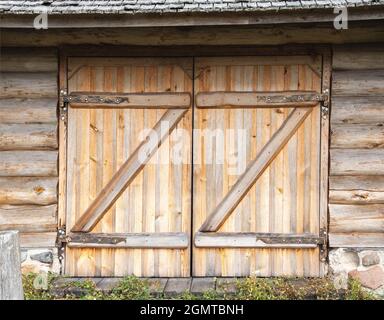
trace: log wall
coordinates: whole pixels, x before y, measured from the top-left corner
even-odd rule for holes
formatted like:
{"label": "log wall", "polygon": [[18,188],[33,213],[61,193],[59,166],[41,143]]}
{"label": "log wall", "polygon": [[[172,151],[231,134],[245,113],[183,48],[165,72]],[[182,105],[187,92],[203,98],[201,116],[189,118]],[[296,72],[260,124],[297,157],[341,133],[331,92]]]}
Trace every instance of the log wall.
{"label": "log wall", "polygon": [[334,46],[332,94],[331,130],[329,212],[330,216],[329,233],[330,247],[384,247],[384,96],[384,45],[370,45],[348,46]]}
{"label": "log wall", "polygon": [[0,230],[6,230],[15,229],[20,231],[21,248],[49,248],[55,246],[57,223],[57,194],[58,172],[57,168],[58,150],[57,127],[57,112],[58,92],[57,88],[58,68],[57,49],[18,49],[4,48],[0,56],[0,76],[2,83],[0,90]]}

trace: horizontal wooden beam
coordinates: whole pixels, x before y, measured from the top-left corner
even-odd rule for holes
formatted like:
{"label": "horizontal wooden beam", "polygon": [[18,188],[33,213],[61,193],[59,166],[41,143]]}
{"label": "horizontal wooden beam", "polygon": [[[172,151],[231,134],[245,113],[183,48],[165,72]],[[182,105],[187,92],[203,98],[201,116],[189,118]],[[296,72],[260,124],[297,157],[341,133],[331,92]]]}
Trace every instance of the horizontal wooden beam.
{"label": "horizontal wooden beam", "polygon": [[217,45],[277,45],[299,43],[316,44],[372,42],[384,42],[384,27],[381,21],[364,21],[364,23],[356,23],[352,22],[348,24],[348,30],[334,32],[333,23],[305,25],[267,25],[235,27],[231,26],[211,27],[207,28],[195,27],[184,28],[180,27],[163,27],[133,28],[128,31],[126,28],[71,28],[59,29],[49,28],[43,32],[32,28],[23,30],[17,29],[2,29],[2,46],[17,46],[28,47],[74,45],[85,45],[89,54],[93,54],[89,49],[89,45],[135,45],[139,46],[190,45],[209,45],[213,47]]}
{"label": "horizontal wooden beam", "polygon": [[159,233],[115,233],[111,234],[101,233],[71,233],[64,239],[68,246],[72,248],[136,248],[159,249],[183,249],[188,247],[189,243],[189,238],[187,233],[179,232]]}
{"label": "horizontal wooden beam", "polygon": [[323,95],[313,92],[288,91],[286,92],[199,92],[196,96],[196,106],[200,108],[227,107],[244,108],[259,108],[282,107],[312,107],[325,99]]}
{"label": "horizontal wooden beam", "polygon": [[317,235],[311,234],[292,234],[270,233],[247,233],[225,232],[216,233],[206,232],[199,232],[195,234],[194,242],[196,247],[217,248],[314,248],[324,243],[324,240]]}
{"label": "horizontal wooden beam", "polygon": [[162,92],[158,93],[141,93],[137,94],[117,93],[78,92],[72,92],[71,94],[63,97],[64,102],[70,103],[70,106],[74,108],[168,108],[188,108],[191,104],[191,97],[190,93],[166,93]]}

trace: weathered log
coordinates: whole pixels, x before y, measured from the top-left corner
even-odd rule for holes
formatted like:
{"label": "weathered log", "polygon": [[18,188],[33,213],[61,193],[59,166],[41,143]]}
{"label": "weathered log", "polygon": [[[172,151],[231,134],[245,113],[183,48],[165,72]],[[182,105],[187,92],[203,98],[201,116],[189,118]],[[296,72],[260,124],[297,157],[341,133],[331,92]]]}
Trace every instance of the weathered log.
{"label": "weathered log", "polygon": [[29,232],[27,233],[21,233],[20,236],[20,247],[25,248],[54,248],[56,244],[57,233],[55,232]]}
{"label": "weathered log", "polygon": [[329,190],[329,199],[330,203],[337,204],[380,204],[380,203],[384,204],[384,192],[378,192],[362,190]]}
{"label": "weathered log", "polygon": [[359,70],[366,69],[375,70],[380,68],[384,69],[384,46],[381,44],[376,44],[372,45],[342,45],[334,46],[333,51],[333,70]]}
{"label": "weathered log", "polygon": [[27,50],[24,48],[3,48],[0,57],[0,72],[46,72],[57,71],[58,65],[57,50],[53,48],[30,48]]}
{"label": "weathered log", "polygon": [[384,175],[384,149],[331,149],[330,153],[331,157],[330,166],[331,164],[331,175]]}
{"label": "weathered log", "polygon": [[29,205],[0,205],[0,230],[18,230],[21,232],[54,232],[57,227],[57,205],[52,205],[45,206]]}
{"label": "weathered log", "polygon": [[379,39],[384,37],[384,27],[379,22],[355,25],[350,22],[348,32],[336,32],[332,25],[317,24],[310,27],[304,24],[300,26],[278,26],[274,25],[268,26],[244,26],[237,28],[232,26],[203,28],[180,28],[175,27],[159,28],[140,28],[130,29],[128,33],[126,28],[91,28],[85,29],[71,28],[59,29],[37,30],[31,29],[27,30],[7,29],[2,29],[2,40],[3,46],[55,46],[63,44],[81,44],[140,45],[144,46],[169,45],[267,45],[299,43],[309,43],[313,44],[324,43],[375,42]]}
{"label": "weathered log", "polygon": [[380,204],[372,205],[352,205],[332,204],[329,205],[330,219],[330,232],[337,233],[377,233],[383,232],[384,228],[384,205]]}
{"label": "weathered log", "polygon": [[57,186],[58,180],[56,177],[44,178],[18,177],[0,177],[0,204],[8,204],[21,205],[26,204],[47,205],[57,203]]}
{"label": "weathered log", "polygon": [[0,88],[0,97],[5,98],[9,98],[13,97],[18,98],[32,98],[53,97],[57,97],[57,73],[51,72],[17,73],[11,72],[3,72],[0,76],[2,79],[3,84]]}
{"label": "weathered log", "polygon": [[43,177],[50,176],[57,176],[57,158],[58,154],[57,151],[0,151],[0,176],[39,176]]}
{"label": "weathered log", "polygon": [[0,150],[35,150],[56,149],[58,145],[57,138],[57,124],[52,123],[50,124],[2,124],[0,127]]}
{"label": "weathered log", "polygon": [[332,92],[335,97],[337,95],[342,96],[365,96],[380,95],[384,94],[384,69],[378,69],[374,70],[358,70],[338,71],[333,73]]}
{"label": "weathered log", "polygon": [[373,96],[361,97],[333,96],[332,99],[331,120],[332,124],[344,123],[355,124],[380,124],[384,123],[384,102],[382,98]]}
{"label": "weathered log", "polygon": [[57,122],[57,98],[51,98],[23,99],[15,98],[13,99],[0,99],[0,123],[9,123],[13,124],[20,123],[52,123]]}
{"label": "weathered log", "polygon": [[331,232],[329,235],[329,247],[349,247],[356,248],[360,247],[365,248],[380,248],[384,247],[384,235],[381,231],[381,233],[335,233]]}
{"label": "weathered log", "polygon": [[374,176],[330,176],[330,190],[357,190],[376,191],[380,191],[384,192],[384,176]]}
{"label": "weathered log", "polygon": [[375,125],[359,124],[347,124],[343,125],[332,125],[331,130],[331,148],[351,149],[358,148],[365,149],[380,148],[384,148],[384,124]]}
{"label": "weathered log", "polygon": [[0,300],[23,300],[23,292],[21,270],[19,236],[17,231],[7,231],[3,232],[0,232]]}

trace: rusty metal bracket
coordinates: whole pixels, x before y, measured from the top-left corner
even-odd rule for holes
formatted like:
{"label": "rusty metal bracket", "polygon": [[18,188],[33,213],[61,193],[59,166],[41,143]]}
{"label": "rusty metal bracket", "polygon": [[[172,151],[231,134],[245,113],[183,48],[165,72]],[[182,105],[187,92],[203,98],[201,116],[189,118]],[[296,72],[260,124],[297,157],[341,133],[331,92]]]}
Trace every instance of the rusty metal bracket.
{"label": "rusty metal bracket", "polygon": [[67,92],[66,90],[60,90],[59,101],[59,112],[60,120],[65,122],[67,121],[67,117],[68,105],[67,107],[68,101],[67,102],[68,97]]}
{"label": "rusty metal bracket", "polygon": [[65,225],[64,225],[57,229],[57,231],[56,246],[58,250],[58,257],[60,264],[60,274],[62,274],[62,270],[64,258],[65,251],[66,237],[66,229]]}

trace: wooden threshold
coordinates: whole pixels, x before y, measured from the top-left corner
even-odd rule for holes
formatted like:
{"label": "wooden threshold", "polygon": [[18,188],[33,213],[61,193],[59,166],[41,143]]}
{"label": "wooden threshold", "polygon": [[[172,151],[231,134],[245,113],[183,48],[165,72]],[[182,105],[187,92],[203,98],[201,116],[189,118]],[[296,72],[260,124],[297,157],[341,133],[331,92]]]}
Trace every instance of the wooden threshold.
{"label": "wooden threshold", "polygon": [[68,247],[75,248],[137,248],[160,249],[183,249],[188,247],[189,241],[187,233],[180,232],[168,233],[159,232],[155,233],[82,233],[73,232],[64,238],[64,242],[66,242]]}
{"label": "wooden threshold", "polygon": [[301,248],[299,249],[308,248],[315,248],[324,242],[318,235],[310,234],[293,234],[271,233],[247,233],[225,232],[216,233],[206,232],[197,232],[195,236],[194,243],[196,247],[217,248]]}

